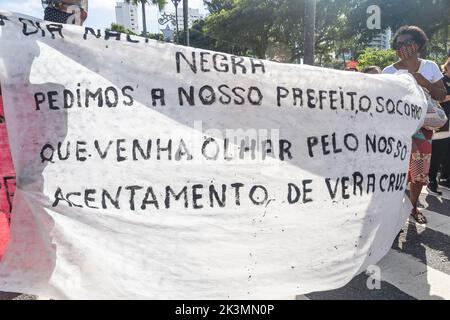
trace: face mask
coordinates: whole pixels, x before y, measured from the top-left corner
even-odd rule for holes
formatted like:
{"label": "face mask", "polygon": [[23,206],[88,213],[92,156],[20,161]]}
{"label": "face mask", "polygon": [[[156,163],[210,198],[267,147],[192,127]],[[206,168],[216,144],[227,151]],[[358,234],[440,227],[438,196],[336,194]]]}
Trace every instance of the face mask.
{"label": "face mask", "polygon": [[397,46],[396,52],[400,59],[402,60],[406,60],[417,54],[419,47],[416,43],[412,43],[410,44],[403,44],[398,47]]}
{"label": "face mask", "polygon": [[83,17],[84,10],[79,6],[74,5],[64,9],[63,11],[61,7],[51,6],[46,7],[45,10],[44,20],[59,23],[65,24],[69,24],[82,25],[82,23],[86,17]]}

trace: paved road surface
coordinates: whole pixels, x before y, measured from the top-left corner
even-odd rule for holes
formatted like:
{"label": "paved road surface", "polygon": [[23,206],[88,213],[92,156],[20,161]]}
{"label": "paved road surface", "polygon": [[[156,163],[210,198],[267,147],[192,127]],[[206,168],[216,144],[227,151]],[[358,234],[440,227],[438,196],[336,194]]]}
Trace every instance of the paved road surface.
{"label": "paved road surface", "polygon": [[450,299],[450,191],[444,189],[442,198],[430,195],[425,192],[421,196],[420,201],[425,209],[422,209],[428,220],[428,224],[424,226],[415,223],[414,219],[410,219],[394,242],[390,251],[378,264],[381,270],[381,290],[368,290],[367,285],[368,275],[362,274],[356,277],[344,287],[339,289],[325,292],[317,292],[298,297],[298,299],[309,299],[313,300],[330,299],[336,300],[345,299],[377,300],[392,299],[410,300]]}
{"label": "paved road surface", "polygon": [[[421,203],[424,207],[424,212],[428,219],[428,224],[424,226],[419,225],[412,220],[408,221],[399,236],[394,242],[391,250],[387,255],[378,265],[381,270],[381,289],[369,290],[366,285],[368,277],[365,273],[356,277],[344,287],[336,290],[313,293],[298,297],[299,300],[306,299],[316,300],[327,299],[360,299],[367,300],[400,299],[450,299],[450,191],[444,190],[443,197],[437,197],[423,193],[420,199]],[[0,300],[23,299],[28,300],[37,298],[32,296],[0,292]]]}

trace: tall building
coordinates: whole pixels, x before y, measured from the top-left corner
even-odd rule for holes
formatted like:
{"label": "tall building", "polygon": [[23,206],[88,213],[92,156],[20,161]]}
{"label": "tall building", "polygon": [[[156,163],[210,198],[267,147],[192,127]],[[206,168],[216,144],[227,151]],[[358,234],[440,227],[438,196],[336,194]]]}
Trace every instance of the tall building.
{"label": "tall building", "polygon": [[370,47],[377,49],[390,49],[391,47],[392,32],[390,28],[389,28],[385,30],[376,35],[369,44],[369,48]]}
{"label": "tall building", "polygon": [[116,17],[116,23],[138,34],[140,33],[139,29],[139,25],[138,14],[137,6],[124,2],[118,2],[115,7]]}
{"label": "tall building", "polygon": [[[188,24],[189,28],[191,28],[194,22],[198,20],[203,19],[207,16],[206,15],[201,13],[199,9],[195,9],[189,8],[188,11]],[[178,26],[180,31],[183,30],[184,26],[183,10],[182,6],[180,9],[179,7],[177,11],[178,15]],[[171,23],[175,28],[175,23]],[[174,12],[171,14],[175,14]]]}
{"label": "tall building", "polygon": [[[188,24],[189,28],[192,27],[193,23],[198,20],[206,18],[205,17],[205,15],[200,13],[200,11],[199,9],[195,9],[189,8],[188,11]],[[178,10],[179,28],[183,29],[184,25],[183,12],[183,8],[178,8]]]}

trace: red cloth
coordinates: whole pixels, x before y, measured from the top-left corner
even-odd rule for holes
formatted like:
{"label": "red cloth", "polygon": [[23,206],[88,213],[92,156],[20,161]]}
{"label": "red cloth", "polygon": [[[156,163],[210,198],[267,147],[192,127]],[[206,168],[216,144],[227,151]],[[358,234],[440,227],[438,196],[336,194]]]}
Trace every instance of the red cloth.
{"label": "red cloth", "polygon": [[7,216],[4,214],[0,213],[0,261],[6,250],[9,239],[9,222]]}
{"label": "red cloth", "polygon": [[0,258],[2,257],[6,249],[7,244],[9,240],[9,220],[12,207],[12,201],[15,190],[15,173],[13,165],[8,140],[4,115],[2,99],[0,94]]}

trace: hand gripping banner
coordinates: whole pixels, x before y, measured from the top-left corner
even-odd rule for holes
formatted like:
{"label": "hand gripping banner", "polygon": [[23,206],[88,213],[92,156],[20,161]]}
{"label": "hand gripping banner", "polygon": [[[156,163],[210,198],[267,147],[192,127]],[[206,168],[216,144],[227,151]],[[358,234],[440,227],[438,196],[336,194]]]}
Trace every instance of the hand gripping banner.
{"label": "hand gripping banner", "polygon": [[283,299],[310,292],[341,287],[385,255],[408,216],[409,202],[405,195],[412,134],[422,125],[426,111],[426,97],[411,76],[369,75],[307,66],[284,64],[179,46],[114,32],[44,22],[31,18],[0,11],[0,82],[2,86],[6,120],[16,174],[16,190],[13,206],[10,244],[0,267],[0,290],[27,293],[62,299]]}

